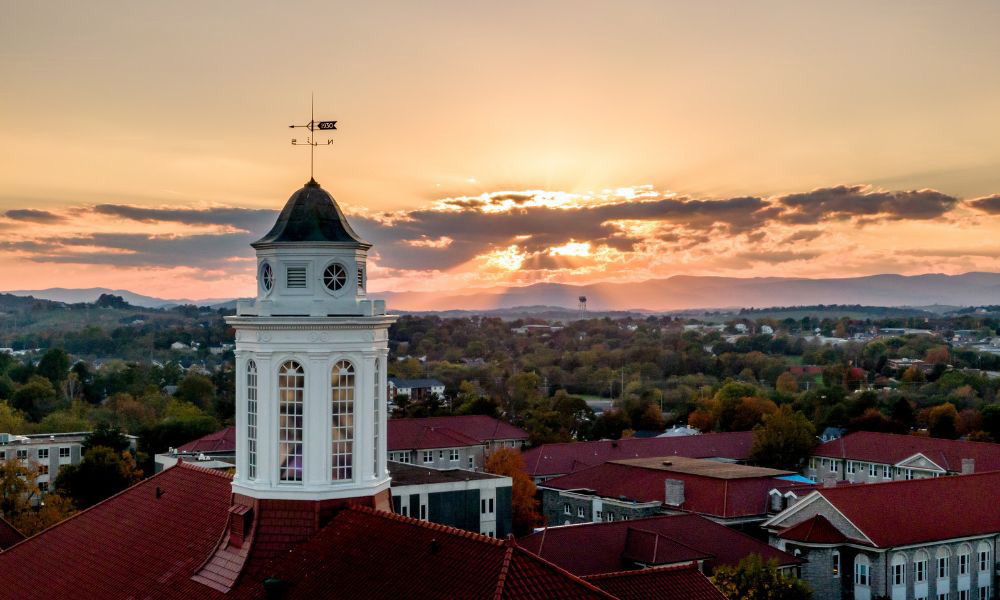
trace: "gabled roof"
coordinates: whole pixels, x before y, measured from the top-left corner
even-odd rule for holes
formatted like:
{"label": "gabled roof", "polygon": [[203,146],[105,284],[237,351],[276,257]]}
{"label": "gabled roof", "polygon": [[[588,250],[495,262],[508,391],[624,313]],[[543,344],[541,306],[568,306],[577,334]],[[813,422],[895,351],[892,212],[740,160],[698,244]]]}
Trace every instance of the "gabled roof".
{"label": "gabled roof", "polygon": [[[665,503],[665,484],[667,480],[680,480],[684,486],[684,503],[671,508],[722,518],[752,517],[767,514],[769,493],[773,488],[781,491],[799,484],[779,480],[774,477],[788,472],[702,460],[670,457],[680,463],[686,464],[686,469],[673,471],[669,467],[655,468],[626,461],[609,462],[544,481],[539,487],[566,491],[583,490],[601,497],[619,499],[641,503],[656,502]],[[719,472],[723,477],[713,477],[714,468],[698,469],[692,463],[708,463],[722,468]],[[737,472],[746,468],[748,477],[738,477]],[[656,459],[656,464],[661,463],[663,459]]]}
{"label": "gabled roof", "polygon": [[293,193],[280,213],[276,222],[270,231],[262,238],[251,244],[255,249],[275,243],[330,242],[345,244],[356,247],[369,248],[371,244],[362,239],[351,227],[341,210],[330,194],[323,190],[316,181],[311,179],[305,186]]}
{"label": "gabled roof", "polygon": [[729,432],[664,438],[608,440],[541,445],[524,452],[524,459],[528,473],[535,477],[546,477],[571,473],[577,470],[609,461],[633,458],[677,456],[696,458],[724,458],[734,460],[744,460],[749,456],[753,440],[753,432]]}
{"label": "gabled roof", "polygon": [[619,571],[633,567],[632,561],[624,557],[631,531],[639,530],[656,534],[662,540],[667,539],[674,542],[671,551],[676,553],[668,560],[663,554],[664,564],[696,561],[704,559],[707,567],[713,569],[719,565],[737,565],[741,559],[751,554],[760,554],[766,559],[775,558],[782,567],[802,564],[802,560],[781,551],[764,542],[700,516],[691,514],[678,514],[631,520],[551,527],[522,538],[518,542],[521,547],[538,555],[577,575],[582,576]]}
{"label": "gabled roof", "polygon": [[621,600],[647,600],[651,598],[658,598],[684,600],[725,600],[726,596],[719,590],[693,565],[687,566],[662,567],[639,570],[625,571],[584,577],[585,580],[611,593]]}
{"label": "gabled roof", "polygon": [[197,439],[181,446],[176,449],[176,453],[234,453],[236,449],[236,436],[235,427],[228,427],[222,430],[212,433]]}
{"label": "gabled roof", "polygon": [[818,514],[780,532],[779,537],[789,540],[818,544],[837,544],[849,541],[849,539],[835,527],[822,515]]}
{"label": "gabled roof", "polygon": [[326,528],[273,565],[272,576],[291,582],[285,600],[311,600],[317,598],[416,598],[429,599],[476,598],[514,599],[543,598],[561,599],[590,598],[610,599],[614,597],[521,548],[511,539],[501,540],[364,507],[350,507],[337,514]]}
{"label": "gabled roof", "polygon": [[780,527],[784,514],[789,522],[799,510],[808,511],[812,502],[827,502],[877,547],[884,548],[958,538],[1000,533],[1000,513],[994,500],[996,492],[1000,487],[1000,471],[978,474],[852,485],[816,489],[817,497],[808,497],[771,520]]}
{"label": "gabled roof", "polygon": [[387,427],[388,432],[387,441],[389,451],[411,449],[457,447],[483,444],[495,440],[527,440],[529,436],[525,431],[506,422],[486,415],[465,415],[461,416],[389,419]]}
{"label": "gabled roof", "polygon": [[974,459],[976,472],[1000,470],[1000,444],[943,439],[921,436],[871,432],[854,432],[818,446],[813,452],[814,456],[844,459],[894,465],[918,454],[922,455],[947,471],[959,473],[962,469],[962,459]]}
{"label": "gabled roof", "polygon": [[442,387],[445,385],[436,379],[402,379],[394,377],[389,377],[388,380],[391,384],[398,388],[419,388]]}

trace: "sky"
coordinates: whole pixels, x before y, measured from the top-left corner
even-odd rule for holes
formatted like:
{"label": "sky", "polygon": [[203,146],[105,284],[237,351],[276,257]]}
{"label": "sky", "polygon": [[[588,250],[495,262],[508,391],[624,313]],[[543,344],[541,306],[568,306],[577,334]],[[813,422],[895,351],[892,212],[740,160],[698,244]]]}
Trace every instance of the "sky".
{"label": "sky", "polygon": [[679,275],[842,277],[882,273],[918,274],[1000,270],[1000,4],[993,2],[622,1],[618,2],[188,2],[0,2],[0,257],[1,289],[108,287],[168,298],[204,299],[254,295],[254,259],[249,243],[264,234],[289,196],[309,178],[309,150],[289,143],[303,132],[287,126],[307,122],[312,93],[318,119],[339,120],[333,145],[317,148],[315,178],[334,195],[358,232],[374,243],[369,270],[370,291],[470,290],[551,282],[637,281]]}

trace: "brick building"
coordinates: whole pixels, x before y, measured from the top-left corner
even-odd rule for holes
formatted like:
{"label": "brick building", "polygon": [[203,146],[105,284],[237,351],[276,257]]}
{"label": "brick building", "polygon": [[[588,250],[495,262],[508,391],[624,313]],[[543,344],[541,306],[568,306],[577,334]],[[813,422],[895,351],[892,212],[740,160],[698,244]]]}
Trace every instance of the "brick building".
{"label": "brick building", "polygon": [[463,468],[473,470],[482,469],[489,451],[502,447],[516,449],[522,448],[529,439],[527,432],[502,420],[483,415],[466,415],[461,416],[389,419],[388,424],[388,443],[389,460],[432,468],[447,469]]}

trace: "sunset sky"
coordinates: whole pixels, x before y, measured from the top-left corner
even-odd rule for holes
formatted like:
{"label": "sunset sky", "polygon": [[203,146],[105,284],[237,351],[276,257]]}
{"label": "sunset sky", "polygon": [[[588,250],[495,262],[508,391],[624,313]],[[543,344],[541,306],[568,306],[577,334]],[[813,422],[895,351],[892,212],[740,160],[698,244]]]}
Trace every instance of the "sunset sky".
{"label": "sunset sky", "polygon": [[334,146],[317,149],[316,179],[336,197],[358,231],[373,243],[371,290],[461,290],[542,282],[634,281],[680,274],[825,277],[1000,270],[1000,2],[882,2],[452,2],[29,2],[3,0],[0,42],[0,289],[108,286],[166,298],[227,298],[254,294],[252,241],[265,232],[290,194],[308,179],[308,149],[291,145],[289,124],[307,122],[310,92],[315,94],[318,118],[339,120]]}

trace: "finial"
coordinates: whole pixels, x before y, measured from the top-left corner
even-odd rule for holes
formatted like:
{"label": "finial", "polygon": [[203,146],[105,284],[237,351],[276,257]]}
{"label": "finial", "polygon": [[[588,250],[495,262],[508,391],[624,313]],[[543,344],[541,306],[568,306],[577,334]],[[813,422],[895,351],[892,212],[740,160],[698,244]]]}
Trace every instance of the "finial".
{"label": "finial", "polygon": [[313,187],[317,188],[321,187],[319,183],[313,178],[311,177],[309,181],[305,184],[305,187]]}

